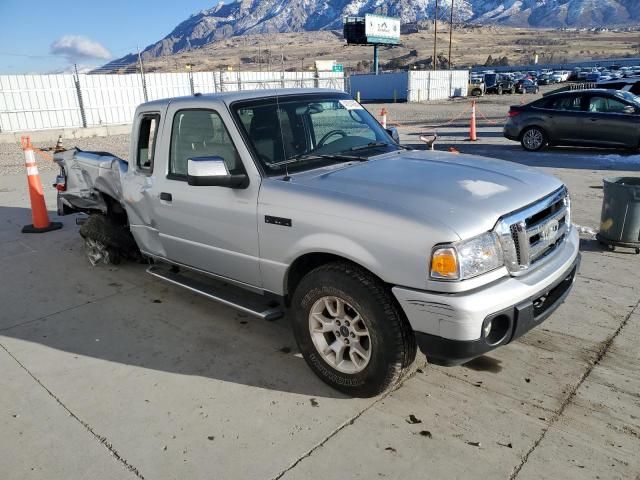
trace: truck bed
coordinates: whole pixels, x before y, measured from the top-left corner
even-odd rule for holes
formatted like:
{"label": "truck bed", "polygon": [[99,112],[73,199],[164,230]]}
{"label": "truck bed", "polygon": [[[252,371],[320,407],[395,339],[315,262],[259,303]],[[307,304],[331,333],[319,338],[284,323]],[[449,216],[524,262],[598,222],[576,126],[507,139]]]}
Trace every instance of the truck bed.
{"label": "truck bed", "polygon": [[[58,215],[64,215],[77,212],[98,212],[107,213],[107,203],[105,199],[105,194],[121,204],[122,198],[122,188],[121,177],[128,171],[128,162],[108,152],[99,152],[85,151],[75,148],[54,154],[54,160],[61,168],[60,174],[64,180],[64,189],[59,187],[58,204]],[[60,176],[57,184],[60,185]]]}

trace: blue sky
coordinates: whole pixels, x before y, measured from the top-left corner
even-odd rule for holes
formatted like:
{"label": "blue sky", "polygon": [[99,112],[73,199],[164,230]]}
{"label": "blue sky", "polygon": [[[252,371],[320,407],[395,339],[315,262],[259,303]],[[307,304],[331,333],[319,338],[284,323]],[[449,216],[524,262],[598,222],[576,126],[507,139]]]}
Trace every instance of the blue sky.
{"label": "blue sky", "polygon": [[[64,69],[70,65],[69,57],[78,50],[95,53],[106,59],[107,52],[117,58],[134,51],[137,45],[143,48],[167,35],[179,23],[198,11],[215,6],[219,0],[153,0],[0,0],[0,74],[43,73]],[[77,62],[89,64],[103,64],[106,60],[89,60],[76,57]],[[58,55],[52,54],[52,48]]]}

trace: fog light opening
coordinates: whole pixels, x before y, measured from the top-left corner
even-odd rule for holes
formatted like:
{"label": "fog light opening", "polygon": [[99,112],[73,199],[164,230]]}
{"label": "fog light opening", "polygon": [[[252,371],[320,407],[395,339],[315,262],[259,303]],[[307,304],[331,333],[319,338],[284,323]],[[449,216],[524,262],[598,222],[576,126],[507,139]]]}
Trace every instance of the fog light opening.
{"label": "fog light opening", "polygon": [[483,325],[482,330],[483,335],[488,344],[495,345],[503,341],[508,334],[511,322],[509,317],[506,315],[499,315],[495,317],[486,319]]}

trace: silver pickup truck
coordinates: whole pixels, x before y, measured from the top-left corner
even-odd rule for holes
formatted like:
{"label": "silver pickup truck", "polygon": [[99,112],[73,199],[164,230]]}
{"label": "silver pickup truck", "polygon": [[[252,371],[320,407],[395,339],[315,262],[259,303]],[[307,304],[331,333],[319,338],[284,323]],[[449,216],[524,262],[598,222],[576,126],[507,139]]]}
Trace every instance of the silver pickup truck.
{"label": "silver pickup truck", "polygon": [[518,164],[446,152],[413,150],[399,144],[396,131],[387,131],[360,105],[343,92],[315,88],[202,95],[149,102],[136,109],[128,162],[106,153],[72,150],[55,155],[61,171],[57,181],[59,214],[82,212],[91,214],[80,230],[93,263],[132,255],[149,262],[148,273],[261,318],[272,320],[288,310],[298,347],[312,370],[325,382],[352,396],[372,396],[393,385],[413,362],[418,346],[434,364],[461,364],[513,340],[544,321],[564,300],[572,285],[579,264],[579,234],[571,225],[571,206],[566,187],[554,177]]}

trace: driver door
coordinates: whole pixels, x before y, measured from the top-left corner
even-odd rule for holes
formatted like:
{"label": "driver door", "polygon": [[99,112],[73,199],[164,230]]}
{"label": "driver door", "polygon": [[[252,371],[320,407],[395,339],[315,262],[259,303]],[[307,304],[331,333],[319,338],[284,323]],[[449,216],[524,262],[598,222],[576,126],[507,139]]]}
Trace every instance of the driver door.
{"label": "driver door", "polygon": [[590,96],[588,100],[588,110],[582,127],[585,137],[596,143],[605,145],[637,147],[640,137],[640,117],[636,114],[625,113],[625,108],[629,105],[621,100],[603,94]]}
{"label": "driver door", "polygon": [[170,131],[166,137],[167,170],[158,176],[155,186],[155,219],[161,242],[168,260],[260,288],[262,284],[260,271],[257,226],[257,201],[260,183],[251,177],[248,187],[243,189],[214,186],[190,186],[186,180],[188,158],[217,156],[222,158],[231,174],[245,173],[245,169],[225,121],[229,122],[228,113],[222,110],[190,108],[182,102],[170,106],[167,113],[167,127]]}

